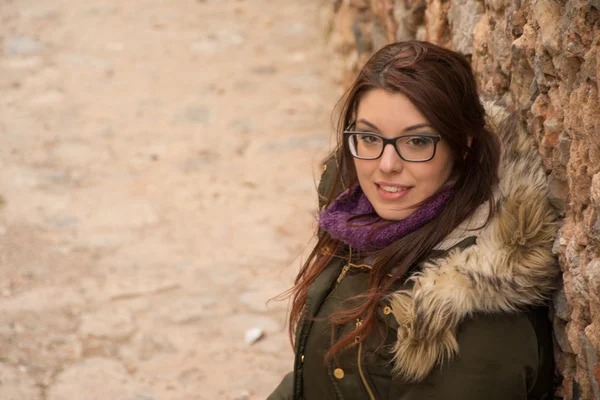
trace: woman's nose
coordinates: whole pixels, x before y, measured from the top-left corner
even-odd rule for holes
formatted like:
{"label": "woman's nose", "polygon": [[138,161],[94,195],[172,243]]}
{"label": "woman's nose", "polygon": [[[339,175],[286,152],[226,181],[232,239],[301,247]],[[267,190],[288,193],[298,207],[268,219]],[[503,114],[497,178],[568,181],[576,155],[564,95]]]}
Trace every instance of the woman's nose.
{"label": "woman's nose", "polygon": [[393,145],[387,144],[384,148],[383,152],[379,160],[379,168],[382,172],[389,173],[397,172],[401,171],[404,162],[399,156],[396,150]]}

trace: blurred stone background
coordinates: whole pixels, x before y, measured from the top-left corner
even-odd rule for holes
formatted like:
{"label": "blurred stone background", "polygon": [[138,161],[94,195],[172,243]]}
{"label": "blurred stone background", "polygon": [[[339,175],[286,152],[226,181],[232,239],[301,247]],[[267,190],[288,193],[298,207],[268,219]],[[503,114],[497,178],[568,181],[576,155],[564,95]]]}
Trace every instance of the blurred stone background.
{"label": "blurred stone background", "polygon": [[336,55],[337,81],[347,86],[372,53],[388,43],[399,40],[413,38],[430,41],[458,51],[471,59],[483,96],[512,104],[537,142],[550,180],[551,200],[562,216],[562,227],[554,248],[565,276],[562,287],[555,297],[553,314],[558,369],[563,379],[557,394],[567,399],[600,399],[600,104],[598,90],[600,75],[600,2],[596,0],[547,0],[539,1],[517,0],[332,0],[323,2],[322,13],[330,48]]}

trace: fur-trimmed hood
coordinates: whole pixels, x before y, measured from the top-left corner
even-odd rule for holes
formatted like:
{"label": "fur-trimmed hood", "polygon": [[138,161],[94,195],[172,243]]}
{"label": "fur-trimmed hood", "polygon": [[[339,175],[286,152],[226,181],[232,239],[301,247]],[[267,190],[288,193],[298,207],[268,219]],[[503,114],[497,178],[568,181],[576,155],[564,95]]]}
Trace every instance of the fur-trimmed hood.
{"label": "fur-trimmed hood", "polygon": [[[547,181],[537,149],[520,124],[510,120],[503,108],[491,105],[485,105],[491,122],[501,137],[503,149],[499,172],[500,180],[496,212],[488,224],[476,233],[477,243],[463,250],[452,250],[443,258],[424,264],[421,271],[411,278],[414,285],[410,290],[395,292],[389,299],[393,314],[399,324],[397,341],[394,351],[394,372],[409,381],[421,381],[437,365],[458,355],[459,351],[456,334],[459,323],[468,316],[477,313],[511,312],[543,303],[553,290],[560,271],[551,251],[557,230],[555,211],[547,200]],[[462,224],[441,243],[439,248],[450,247],[466,235],[473,236],[468,230],[470,226],[479,226],[481,221],[487,219],[486,204],[471,219]]]}

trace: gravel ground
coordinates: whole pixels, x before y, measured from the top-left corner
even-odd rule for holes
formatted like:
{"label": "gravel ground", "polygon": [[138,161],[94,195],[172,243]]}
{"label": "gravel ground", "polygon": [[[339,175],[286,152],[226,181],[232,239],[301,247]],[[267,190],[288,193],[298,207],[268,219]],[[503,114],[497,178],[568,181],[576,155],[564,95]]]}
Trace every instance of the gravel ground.
{"label": "gravel ground", "polygon": [[[330,146],[330,114],[339,92],[329,74],[330,57],[319,22],[319,1],[233,0],[87,0],[4,0],[0,10],[0,302],[0,398],[4,400],[43,400],[264,399],[292,366],[292,353],[285,327],[287,302],[265,302],[289,287],[314,230],[316,206],[315,181],[319,175],[318,164]],[[265,335],[251,346],[244,339],[245,331],[259,327]]]}

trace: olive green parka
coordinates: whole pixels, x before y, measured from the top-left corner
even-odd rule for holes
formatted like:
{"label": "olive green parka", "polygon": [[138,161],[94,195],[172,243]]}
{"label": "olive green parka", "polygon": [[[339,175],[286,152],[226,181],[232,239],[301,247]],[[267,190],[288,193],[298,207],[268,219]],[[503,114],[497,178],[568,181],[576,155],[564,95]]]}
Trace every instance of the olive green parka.
{"label": "olive green parka", "polygon": [[[553,362],[551,329],[545,304],[555,285],[559,270],[551,250],[556,233],[555,214],[547,199],[546,177],[536,148],[519,125],[507,122],[496,126],[503,142],[499,189],[496,197],[497,211],[483,228],[489,208],[487,204],[482,205],[472,217],[460,225],[432,251],[428,260],[420,265],[408,281],[397,285],[378,307],[378,328],[361,343],[341,352],[337,357],[326,361],[325,354],[334,342],[360,324],[360,320],[333,329],[326,317],[339,308],[344,300],[367,291],[370,268],[368,261],[350,262],[343,258],[335,258],[311,286],[303,316],[296,333],[294,370],[287,375],[267,400],[361,400],[365,399],[416,400],[497,400],[552,399]],[[322,194],[336,173],[335,161],[329,159],[318,189]],[[498,107],[488,106],[488,113],[495,116],[492,121],[506,120],[506,114]]]}

